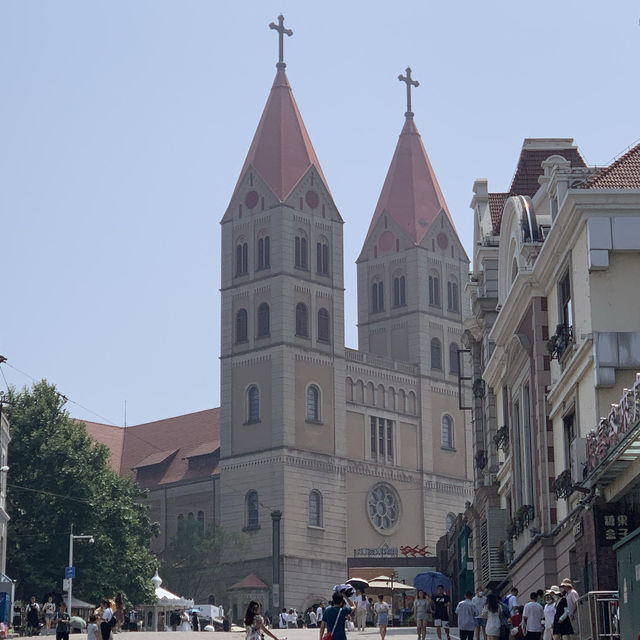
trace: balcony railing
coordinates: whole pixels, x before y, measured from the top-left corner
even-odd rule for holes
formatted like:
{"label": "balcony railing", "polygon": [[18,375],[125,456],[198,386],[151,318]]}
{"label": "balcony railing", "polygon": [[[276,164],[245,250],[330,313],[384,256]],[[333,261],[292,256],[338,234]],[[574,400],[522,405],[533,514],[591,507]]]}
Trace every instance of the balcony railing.
{"label": "balcony railing", "polygon": [[516,538],[532,523],[535,516],[535,509],[533,505],[523,505],[516,511],[507,531],[507,532],[511,538]]}
{"label": "balcony railing", "polygon": [[509,429],[507,425],[502,425],[497,431],[494,437],[494,441],[498,449],[502,449],[507,455],[509,448]]}
{"label": "balcony railing", "polygon": [[635,383],[631,389],[626,389],[619,403],[611,405],[611,410],[606,418],[601,418],[597,428],[592,430],[587,436],[587,470],[590,475],[606,457],[619,445],[634,434],[640,421],[640,373],[637,373]]}
{"label": "balcony railing", "polygon": [[574,342],[573,327],[565,324],[559,324],[556,328],[556,333],[550,337],[547,343],[547,350],[552,359],[561,359],[566,350]]}
{"label": "balcony railing", "polygon": [[572,482],[571,469],[566,469],[556,477],[553,487],[557,499],[567,499],[574,491],[574,487]]}

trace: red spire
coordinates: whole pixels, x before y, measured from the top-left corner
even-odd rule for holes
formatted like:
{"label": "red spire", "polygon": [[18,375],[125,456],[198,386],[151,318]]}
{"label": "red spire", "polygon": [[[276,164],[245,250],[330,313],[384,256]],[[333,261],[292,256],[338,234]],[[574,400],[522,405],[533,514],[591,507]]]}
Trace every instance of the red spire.
{"label": "red spire", "polygon": [[367,237],[371,234],[378,220],[385,211],[407,232],[416,244],[420,243],[434,219],[443,210],[453,225],[452,219],[421,139],[412,117],[408,116],[405,122],[370,225]]}
{"label": "red spire", "polygon": [[279,67],[264,110],[240,175],[240,180],[250,164],[266,182],[280,201],[284,201],[298,182],[312,165],[316,167],[326,186],[326,181],[291,90],[284,68]]}

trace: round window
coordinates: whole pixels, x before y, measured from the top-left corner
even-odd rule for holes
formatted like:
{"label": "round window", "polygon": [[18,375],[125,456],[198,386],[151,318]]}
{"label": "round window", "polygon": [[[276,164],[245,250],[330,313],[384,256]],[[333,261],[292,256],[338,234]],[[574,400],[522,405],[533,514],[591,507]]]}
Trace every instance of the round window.
{"label": "round window", "polygon": [[401,505],[398,493],[390,486],[386,484],[376,484],[370,491],[367,498],[367,512],[370,520],[375,529],[384,534],[390,534],[395,528],[399,521]]}

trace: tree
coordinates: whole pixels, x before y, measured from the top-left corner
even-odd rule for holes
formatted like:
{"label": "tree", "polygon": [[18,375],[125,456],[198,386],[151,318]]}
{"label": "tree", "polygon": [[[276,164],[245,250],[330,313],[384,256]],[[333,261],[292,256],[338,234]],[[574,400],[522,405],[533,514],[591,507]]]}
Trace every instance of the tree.
{"label": "tree", "polygon": [[20,392],[10,388],[8,413],[11,435],[7,503],[10,516],[7,553],[7,572],[16,581],[16,597],[27,601],[32,594],[41,599],[49,591],[60,591],[68,558],[68,545],[71,523],[76,534],[92,535],[96,543],[79,542],[74,545],[74,564],[77,568],[73,593],[97,604],[103,596],[112,597],[122,590],[133,603],[153,602],[155,595],[150,579],[158,565],[150,550],[151,539],[158,533],[158,525],[150,520],[147,506],[142,502],[146,494],[129,478],[120,476],[108,466],[109,449],[89,438],[84,424],[71,418],[64,407],[66,399],[44,380]]}
{"label": "tree", "polygon": [[225,571],[223,563],[236,562],[249,546],[246,534],[228,531],[212,523],[205,531],[203,523],[191,518],[179,522],[178,530],[164,554],[161,569],[162,578],[170,588],[180,594],[204,602],[210,594],[218,592],[227,587],[224,578]]}

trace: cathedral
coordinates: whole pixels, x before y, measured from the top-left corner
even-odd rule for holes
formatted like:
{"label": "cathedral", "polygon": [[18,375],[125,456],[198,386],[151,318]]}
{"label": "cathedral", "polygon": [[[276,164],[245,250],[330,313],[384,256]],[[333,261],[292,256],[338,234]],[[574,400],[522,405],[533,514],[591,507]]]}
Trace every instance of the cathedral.
{"label": "cathedral", "polygon": [[401,556],[400,549],[434,556],[437,541],[472,497],[471,427],[459,400],[462,322],[469,312],[463,288],[470,266],[415,123],[411,105],[411,69],[399,78],[406,84],[407,108],[396,148],[357,262],[358,350],[345,347],[343,259],[343,219],[335,203],[297,105],[285,69],[282,40],[289,34],[281,18],[270,26],[278,32],[280,53],[273,85],[221,224],[221,408],[122,429],[88,422],[90,435],[111,447],[114,469],[133,475],[148,489],[152,515],[161,523],[162,535],[154,544],[160,554],[173,536],[181,518],[190,517],[246,533],[250,544],[242,562],[229,565],[229,588],[262,592],[264,609],[302,608],[327,597],[333,585],[344,580],[359,558],[374,566],[379,558]]}

